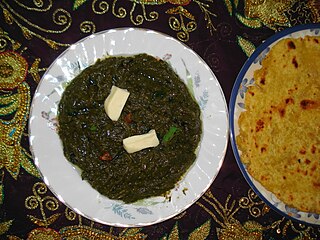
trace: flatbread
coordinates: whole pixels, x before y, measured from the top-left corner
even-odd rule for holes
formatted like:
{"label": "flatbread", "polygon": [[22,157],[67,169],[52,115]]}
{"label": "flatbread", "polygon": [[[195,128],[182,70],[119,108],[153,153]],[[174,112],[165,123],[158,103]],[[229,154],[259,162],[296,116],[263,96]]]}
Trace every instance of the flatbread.
{"label": "flatbread", "polygon": [[307,36],[303,38],[294,39],[290,38],[281,40],[273,46],[267,56],[262,62],[262,68],[254,72],[255,84],[247,89],[245,96],[245,111],[241,113],[238,120],[239,128],[239,134],[236,139],[238,147],[241,152],[241,161],[247,165],[247,169],[251,176],[261,183],[266,189],[272,192],[287,205],[306,212],[320,213],[320,78],[320,37]]}

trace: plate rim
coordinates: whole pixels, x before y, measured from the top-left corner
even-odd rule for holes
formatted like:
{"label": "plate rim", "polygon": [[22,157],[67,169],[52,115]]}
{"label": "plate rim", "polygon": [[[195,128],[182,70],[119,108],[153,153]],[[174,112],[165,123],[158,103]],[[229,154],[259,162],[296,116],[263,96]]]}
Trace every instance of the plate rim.
{"label": "plate rim", "polygon": [[[250,174],[246,171],[245,166],[241,161],[240,155],[237,147],[234,123],[235,106],[236,100],[242,80],[249,68],[253,62],[267,47],[286,36],[293,33],[302,31],[307,30],[316,29],[320,29],[320,23],[311,23],[309,24],[304,24],[291,27],[285,29],[272,35],[256,48],[255,50],[245,62],[241,68],[237,76],[234,84],[232,88],[229,104],[229,110],[230,140],[233,152],[237,163],[241,171],[241,172],[249,186],[251,187],[258,196],[261,199],[273,210],[279,214],[289,219],[300,223],[318,226],[320,225],[320,220],[319,223],[314,223],[303,220],[293,217],[282,211],[273,205],[258,189],[255,185],[250,178]],[[309,213],[308,211],[303,213]],[[272,191],[266,190],[270,192]]]}
{"label": "plate rim", "polygon": [[[43,81],[46,81],[45,76],[49,73],[53,66],[57,64],[57,61],[69,51],[72,46],[80,44],[95,36],[107,34],[113,32],[136,31],[149,32],[169,39],[179,44],[186,49],[203,62],[207,69],[214,78],[217,84],[216,88],[219,92],[225,113],[224,122],[225,120],[225,140],[223,143],[224,147],[220,154],[219,163],[218,167],[215,168],[216,172],[209,182],[206,188],[202,189],[201,193],[191,201],[178,211],[168,215],[167,217],[158,217],[156,220],[145,223],[138,222],[134,224],[128,223],[127,224],[97,219],[90,216],[83,212],[78,212],[65,201],[60,199],[58,193],[53,189],[52,185],[47,183],[45,177],[36,163],[35,166],[37,168],[42,180],[53,194],[62,203],[72,210],[85,217],[93,221],[117,227],[144,227],[156,224],[171,219],[191,207],[194,203],[200,199],[213,183],[221,170],[223,163],[225,159],[230,138],[229,114],[229,110],[225,95],[221,85],[216,75],[207,63],[199,54],[186,44],[167,34],[153,29],[134,27],[120,27],[116,28],[106,29],[89,35],[74,42],[57,56],[54,59],[42,76],[33,94],[31,101],[28,122],[29,144],[33,161],[36,157],[32,147],[31,134],[31,118],[34,106],[35,106],[35,97],[39,90]],[[105,52],[102,56],[106,56]],[[87,67],[95,63],[94,62]]]}

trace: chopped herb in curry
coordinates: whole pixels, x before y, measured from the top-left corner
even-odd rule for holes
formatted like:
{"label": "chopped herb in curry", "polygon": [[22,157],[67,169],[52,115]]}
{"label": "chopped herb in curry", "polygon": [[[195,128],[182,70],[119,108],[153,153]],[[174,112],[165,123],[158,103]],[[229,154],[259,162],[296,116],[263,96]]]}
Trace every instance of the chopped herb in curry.
{"label": "chopped herb in curry", "polygon": [[[67,87],[61,98],[58,117],[59,125],[59,135],[62,141],[65,156],[72,163],[78,166],[82,171],[82,178],[90,183],[97,191],[111,199],[121,200],[128,203],[153,196],[160,196],[171,190],[193,163],[196,158],[196,148],[198,147],[202,132],[202,124],[200,118],[200,108],[189,92],[186,86],[167,62],[155,58],[146,54],[140,54],[128,57],[108,57],[83,70]],[[112,121],[107,115],[104,109],[104,102],[113,85],[128,90],[130,95],[118,121]],[[160,143],[157,147],[144,149],[130,154],[125,151],[122,140],[130,136],[147,133],[151,129],[155,129]]]}

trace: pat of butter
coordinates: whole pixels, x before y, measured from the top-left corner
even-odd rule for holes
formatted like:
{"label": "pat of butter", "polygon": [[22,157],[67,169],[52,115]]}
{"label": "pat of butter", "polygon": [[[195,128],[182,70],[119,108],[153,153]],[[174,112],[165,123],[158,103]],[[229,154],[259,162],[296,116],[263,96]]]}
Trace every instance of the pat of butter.
{"label": "pat of butter", "polygon": [[105,110],[110,119],[114,121],[117,121],[119,118],[123,109],[128,98],[130,93],[125,89],[122,89],[115,86],[112,86],[111,91],[109,95],[105,100],[104,105]]}
{"label": "pat of butter", "polygon": [[148,133],[140,135],[136,135],[123,139],[123,145],[125,149],[128,153],[133,153],[141,150],[146,148],[155,147],[159,145],[159,141],[156,134],[156,132],[153,128],[153,130],[150,130]]}

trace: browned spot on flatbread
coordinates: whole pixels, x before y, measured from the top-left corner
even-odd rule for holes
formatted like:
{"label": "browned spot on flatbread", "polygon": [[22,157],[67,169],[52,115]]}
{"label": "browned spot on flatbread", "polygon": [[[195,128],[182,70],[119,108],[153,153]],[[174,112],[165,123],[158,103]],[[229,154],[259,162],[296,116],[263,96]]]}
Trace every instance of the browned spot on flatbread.
{"label": "browned spot on flatbread", "polygon": [[295,49],[296,47],[293,41],[289,41],[288,44],[288,48],[291,49]]}
{"label": "browned spot on flatbread", "polygon": [[320,188],[320,182],[313,182],[313,184],[316,188]]}
{"label": "browned spot on flatbread", "polygon": [[292,64],[293,64],[295,68],[298,68],[299,64],[298,66],[298,63],[296,59],[296,56],[294,56],[292,60]]}
{"label": "browned spot on flatbread", "polygon": [[311,153],[314,154],[315,154],[316,150],[316,148],[313,144],[311,148]]}
{"label": "browned spot on flatbread", "polygon": [[284,117],[285,113],[285,109],[284,108],[280,108],[279,111],[280,116],[283,117]]}
{"label": "browned spot on flatbread", "polygon": [[305,153],[306,155],[306,150],[304,148],[300,150],[299,153],[304,155]]}
{"label": "browned spot on flatbread", "polygon": [[316,41],[317,45],[319,43],[318,39],[313,39],[315,43]]}
{"label": "browned spot on flatbread", "polygon": [[285,101],[286,104],[293,104],[294,102],[293,98],[287,98]]}
{"label": "browned spot on flatbread", "polygon": [[289,195],[289,199],[292,201],[293,200],[293,196],[291,195]]}
{"label": "browned spot on flatbread", "polygon": [[305,99],[301,101],[300,104],[301,108],[305,110],[311,109],[316,107],[316,105],[317,105],[315,101],[313,100],[312,100]]}
{"label": "browned spot on flatbread", "polygon": [[261,119],[259,119],[256,124],[256,132],[257,132],[261,131],[264,127],[264,121]]}

